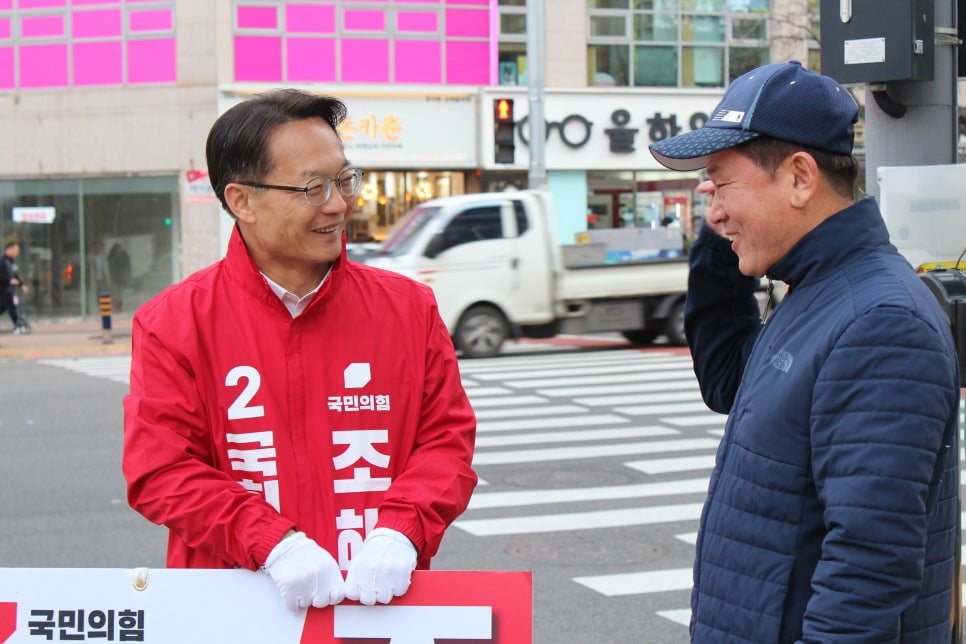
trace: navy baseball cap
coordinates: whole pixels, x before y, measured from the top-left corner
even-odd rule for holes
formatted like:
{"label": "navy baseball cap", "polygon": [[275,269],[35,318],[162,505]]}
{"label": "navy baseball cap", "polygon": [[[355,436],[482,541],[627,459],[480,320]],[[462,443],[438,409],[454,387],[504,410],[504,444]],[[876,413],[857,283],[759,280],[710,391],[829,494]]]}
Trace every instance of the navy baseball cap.
{"label": "navy baseball cap", "polygon": [[704,127],[656,142],[648,146],[652,154],[662,165],[674,170],[695,170],[707,166],[707,155],[728,149],[762,135],[841,155],[850,155],[853,149],[854,131],[853,125],[858,119],[858,107],[850,93],[832,78],[807,70],[797,61],[765,65],[744,74],[733,81]]}

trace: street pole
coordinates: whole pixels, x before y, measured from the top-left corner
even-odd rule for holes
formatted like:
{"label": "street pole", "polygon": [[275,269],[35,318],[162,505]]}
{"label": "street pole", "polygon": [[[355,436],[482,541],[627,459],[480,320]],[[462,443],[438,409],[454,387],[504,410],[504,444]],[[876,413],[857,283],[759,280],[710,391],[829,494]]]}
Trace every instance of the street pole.
{"label": "street pole", "polygon": [[878,167],[942,165],[957,163],[958,121],[958,84],[956,36],[956,0],[936,0],[934,7],[935,26],[934,73],[932,81],[896,81],[867,84],[865,92],[866,154],[866,193],[878,200],[880,196],[877,175]]}
{"label": "street pole", "polygon": [[528,185],[530,189],[546,189],[547,183],[545,156],[546,129],[544,111],[544,29],[543,8],[544,0],[526,0],[527,58],[528,98],[528,114],[529,164]]}

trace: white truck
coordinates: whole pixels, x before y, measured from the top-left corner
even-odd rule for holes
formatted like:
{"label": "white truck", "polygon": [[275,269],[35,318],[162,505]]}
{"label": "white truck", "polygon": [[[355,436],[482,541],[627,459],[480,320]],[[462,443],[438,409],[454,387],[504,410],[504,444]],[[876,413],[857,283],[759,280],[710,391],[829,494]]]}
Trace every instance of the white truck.
{"label": "white truck", "polygon": [[[462,356],[476,358],[496,355],[507,337],[549,338],[556,335],[616,331],[635,344],[647,344],[663,333],[672,345],[684,346],[683,312],[689,266],[679,249],[676,257],[607,263],[604,257],[565,264],[564,258],[596,245],[559,245],[556,240],[550,195],[543,191],[528,190],[516,192],[482,193],[442,198],[422,203],[401,219],[379,250],[365,258],[367,264],[397,272],[429,285],[435,292],[441,316]],[[680,246],[680,228],[674,234]]]}

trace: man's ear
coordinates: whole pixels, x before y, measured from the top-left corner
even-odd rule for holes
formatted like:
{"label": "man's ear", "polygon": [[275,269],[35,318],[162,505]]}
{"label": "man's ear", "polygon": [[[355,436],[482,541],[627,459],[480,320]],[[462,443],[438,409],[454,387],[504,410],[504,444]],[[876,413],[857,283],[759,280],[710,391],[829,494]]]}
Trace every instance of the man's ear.
{"label": "man's ear", "polygon": [[224,192],[226,203],[231,211],[236,217],[240,221],[244,223],[253,223],[255,215],[251,202],[251,192],[248,187],[235,183],[229,183],[226,187]]}
{"label": "man's ear", "polygon": [[814,158],[806,152],[800,151],[788,157],[782,164],[786,166],[791,184],[790,204],[797,208],[802,208],[809,202],[817,190],[821,179],[821,173]]}

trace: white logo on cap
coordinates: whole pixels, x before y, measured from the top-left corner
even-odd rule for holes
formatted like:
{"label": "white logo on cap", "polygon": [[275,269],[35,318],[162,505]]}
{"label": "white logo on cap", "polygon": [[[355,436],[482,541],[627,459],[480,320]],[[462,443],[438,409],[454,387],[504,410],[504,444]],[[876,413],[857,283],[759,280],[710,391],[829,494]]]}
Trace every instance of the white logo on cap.
{"label": "white logo on cap", "polygon": [[737,123],[741,123],[745,115],[745,112],[732,110],[722,110],[714,115],[713,120]]}

